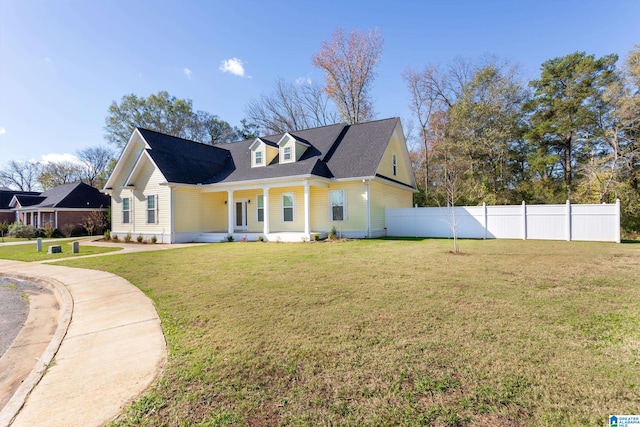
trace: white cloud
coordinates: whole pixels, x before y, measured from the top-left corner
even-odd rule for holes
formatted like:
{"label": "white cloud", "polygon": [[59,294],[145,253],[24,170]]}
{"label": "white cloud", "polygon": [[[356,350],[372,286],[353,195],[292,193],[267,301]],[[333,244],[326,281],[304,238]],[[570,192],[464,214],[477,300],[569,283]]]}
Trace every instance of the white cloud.
{"label": "white cloud", "polygon": [[67,162],[77,164],[81,164],[80,160],[75,155],[68,153],[61,154],[57,153],[49,153],[51,154],[42,155],[42,163],[54,163]]}
{"label": "white cloud", "polygon": [[306,76],[304,77],[300,77],[295,80],[296,85],[304,85],[302,84],[311,85],[312,83],[312,81],[310,77]]}
{"label": "white cloud", "polygon": [[244,65],[243,61],[237,58],[230,58],[232,59],[223,60],[219,68],[223,72],[228,72],[237,76],[251,78],[250,76],[245,76],[245,72]]}
{"label": "white cloud", "polygon": [[46,57],[45,56],[44,61],[48,63],[52,63],[53,61],[51,57]]}
{"label": "white cloud", "polygon": [[188,68],[185,67],[183,70],[183,74],[189,79],[191,79],[192,73],[192,71]]}
{"label": "white cloud", "polygon": [[2,127],[0,127],[0,135],[6,134],[6,128]]}

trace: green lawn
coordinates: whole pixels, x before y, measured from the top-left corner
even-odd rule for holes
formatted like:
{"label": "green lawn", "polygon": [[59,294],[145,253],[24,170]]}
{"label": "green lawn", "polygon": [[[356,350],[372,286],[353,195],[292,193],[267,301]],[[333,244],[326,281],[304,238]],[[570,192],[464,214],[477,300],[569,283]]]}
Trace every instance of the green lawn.
{"label": "green lawn", "polygon": [[160,380],[113,425],[428,425],[445,426],[476,425],[605,425],[610,414],[638,414],[640,405],[640,245],[624,244],[493,240],[460,242],[465,255],[448,255],[453,243],[447,240],[392,241],[370,240],[339,243],[276,244],[256,243],[217,244],[181,249],[66,261],[65,265],[108,270],[128,279],[155,300],[168,344],[170,357]]}
{"label": "green lawn", "polygon": [[[10,245],[0,246],[0,259],[4,259],[29,262],[86,255],[110,252],[122,249],[120,248],[91,246],[87,246],[80,243],[80,252],[77,254],[72,254],[72,240],[56,242],[42,242],[42,252],[37,252],[35,238],[32,243],[16,245]],[[52,254],[48,254],[48,247],[52,245],[58,245],[62,246],[62,253]]]}

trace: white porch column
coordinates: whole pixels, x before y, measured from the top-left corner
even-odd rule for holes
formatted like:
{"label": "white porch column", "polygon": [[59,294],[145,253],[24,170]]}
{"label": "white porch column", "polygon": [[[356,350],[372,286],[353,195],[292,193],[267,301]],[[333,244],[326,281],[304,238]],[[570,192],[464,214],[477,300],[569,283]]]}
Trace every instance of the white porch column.
{"label": "white porch column", "polygon": [[38,211],[37,222],[37,227],[42,228],[42,224],[41,220],[42,218],[41,213],[42,212]]}
{"label": "white porch column", "polygon": [[229,190],[227,191],[228,195],[228,202],[227,200],[228,208],[228,234],[233,235],[234,231],[234,209],[233,190]]}
{"label": "white porch column", "polygon": [[270,217],[269,213],[270,209],[269,198],[269,187],[263,187],[263,234],[267,234],[270,233]]}
{"label": "white porch column", "polygon": [[310,239],[310,189],[309,182],[305,180],[304,185],[304,232],[306,238]]}
{"label": "white porch column", "polygon": [[53,228],[58,228],[58,212],[56,209],[55,214],[55,227]]}

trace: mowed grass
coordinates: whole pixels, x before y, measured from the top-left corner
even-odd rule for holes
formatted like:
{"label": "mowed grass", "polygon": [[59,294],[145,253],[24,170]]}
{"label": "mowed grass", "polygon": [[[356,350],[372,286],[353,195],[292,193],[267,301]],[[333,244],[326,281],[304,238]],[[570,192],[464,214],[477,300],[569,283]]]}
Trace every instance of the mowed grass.
{"label": "mowed grass", "polygon": [[[0,246],[0,259],[30,262],[87,255],[97,254],[119,250],[122,248],[89,246],[80,243],[80,252],[76,254],[72,254],[72,241],[48,242],[42,242],[42,252],[37,252],[36,240],[32,240],[32,242],[18,245],[10,245]],[[48,254],[48,248],[53,245],[60,245],[62,248],[62,253]]]}
{"label": "mowed grass", "polygon": [[447,240],[394,241],[369,240],[338,243],[275,244],[259,243],[218,244],[173,250],[65,261],[66,265],[112,271],[131,281],[155,301],[168,344],[169,360],[159,381],[112,425],[186,426],[241,425],[415,425],[456,426],[605,425],[610,414],[638,414],[640,402],[640,245],[624,244],[492,240],[460,242],[465,255],[448,255],[453,243]]}

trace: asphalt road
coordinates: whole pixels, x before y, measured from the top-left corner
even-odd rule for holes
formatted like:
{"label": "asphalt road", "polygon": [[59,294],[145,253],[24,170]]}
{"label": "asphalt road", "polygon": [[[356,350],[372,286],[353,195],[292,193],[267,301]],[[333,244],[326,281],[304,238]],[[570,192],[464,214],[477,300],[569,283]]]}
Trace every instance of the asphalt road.
{"label": "asphalt road", "polygon": [[23,326],[29,314],[29,299],[28,294],[24,291],[51,293],[50,290],[39,285],[20,280],[5,278],[0,278],[0,358],[11,345]]}

